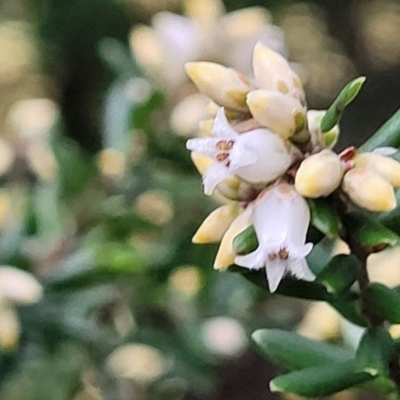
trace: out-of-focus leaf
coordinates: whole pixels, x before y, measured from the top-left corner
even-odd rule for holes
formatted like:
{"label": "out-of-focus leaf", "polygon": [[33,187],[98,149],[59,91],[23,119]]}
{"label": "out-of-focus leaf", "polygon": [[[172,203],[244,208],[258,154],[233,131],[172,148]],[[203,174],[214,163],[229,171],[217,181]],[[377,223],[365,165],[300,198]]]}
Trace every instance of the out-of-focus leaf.
{"label": "out-of-focus leaf", "polygon": [[89,159],[84,156],[78,145],[69,139],[60,135],[55,135],[51,144],[58,166],[59,181],[63,195],[72,196],[80,194],[95,177],[96,175],[96,169]]}
{"label": "out-of-focus leaf", "polygon": [[273,361],[291,370],[295,370],[342,361],[349,360],[352,356],[352,354],[337,346],[334,346],[323,342],[312,340],[294,333],[275,329],[263,329],[253,332],[252,337],[261,350],[263,354]]}
{"label": "out-of-focus leaf", "polygon": [[320,231],[330,238],[338,238],[341,227],[341,222],[339,217],[330,203],[329,200],[320,198],[321,199],[308,199],[308,203],[310,208],[311,214],[311,224]]}
{"label": "out-of-focus leaf", "polygon": [[177,378],[173,378],[156,383],[150,390],[148,395],[149,400],[181,400],[185,395],[188,389],[187,384],[184,380]]}
{"label": "out-of-focus leaf", "polygon": [[326,132],[330,131],[334,126],[338,124],[341,118],[343,112],[346,106],[352,102],[359,92],[366,78],[364,77],[360,77],[347,84],[326,112],[323,117],[321,121],[321,131]]}
{"label": "out-of-focus leaf", "polygon": [[318,276],[318,281],[322,282],[326,286],[328,291],[334,293],[339,293],[348,290],[357,279],[361,270],[361,265],[356,256],[340,254],[332,258]]}
{"label": "out-of-focus leaf", "polygon": [[360,310],[359,305],[358,299],[343,299],[339,298],[332,298],[328,303],[334,308],[345,318],[354,324],[363,327],[368,327],[368,321],[362,315]]}
{"label": "out-of-focus leaf", "polygon": [[378,318],[386,320],[392,323],[400,323],[400,293],[393,289],[391,289],[382,284],[376,283],[371,283],[363,290],[361,294],[365,307]]}
{"label": "out-of-focus leaf", "polygon": [[368,248],[370,252],[379,251],[384,247],[388,245],[393,246],[399,241],[400,237],[394,232],[386,227],[370,215],[362,212],[352,212],[345,215],[343,221],[348,231],[351,232],[351,236],[361,245]]}
{"label": "out-of-focus leaf", "polygon": [[356,353],[356,363],[363,371],[367,371],[372,375],[388,375],[389,371],[389,362],[394,354],[395,348],[393,340],[385,329],[381,327],[370,327],[365,331]]}
{"label": "out-of-focus leaf", "polygon": [[308,368],[298,371],[292,372],[288,374],[279,376],[271,381],[270,386],[271,391],[276,392],[287,392],[294,393],[301,396],[311,397],[328,396],[344,390],[372,380],[374,376],[367,372],[358,370],[354,362],[349,361],[334,363]]}
{"label": "out-of-focus leaf", "polygon": [[233,241],[233,247],[237,255],[238,254],[247,254],[255,250],[258,246],[258,242],[256,234],[253,226],[249,226],[249,227],[235,237]]}
{"label": "out-of-focus leaf", "polygon": [[379,128],[377,132],[370,137],[359,149],[360,152],[368,152],[380,147],[385,147],[387,146],[397,148],[400,146],[400,109],[394,115]]}

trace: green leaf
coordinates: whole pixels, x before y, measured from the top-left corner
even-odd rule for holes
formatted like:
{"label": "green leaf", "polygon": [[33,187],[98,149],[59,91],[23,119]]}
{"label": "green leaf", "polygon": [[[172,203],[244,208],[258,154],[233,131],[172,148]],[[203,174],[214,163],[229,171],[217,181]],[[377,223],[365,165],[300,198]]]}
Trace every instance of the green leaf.
{"label": "green leaf", "polygon": [[328,292],[335,293],[339,293],[348,290],[357,279],[361,270],[361,265],[357,258],[353,255],[339,254],[332,258],[318,276],[318,280],[327,287]]}
{"label": "green leaf", "polygon": [[247,254],[255,250],[258,246],[258,242],[256,234],[253,226],[251,225],[246,229],[235,237],[233,241],[233,248],[236,254],[241,254],[239,255]]}
{"label": "green leaf", "polygon": [[388,375],[389,371],[388,365],[395,351],[395,346],[393,340],[385,329],[380,327],[370,327],[365,332],[358,347],[356,355],[356,363],[363,371],[367,371],[372,375]]}
{"label": "green leaf", "polygon": [[312,340],[294,333],[276,329],[263,329],[255,331],[252,335],[252,338],[259,347],[263,354],[273,361],[291,370],[295,370],[342,361],[348,360],[353,356],[342,348],[318,341]]}
{"label": "green leaf", "polygon": [[367,320],[362,316],[357,299],[353,300],[341,299],[334,298],[328,302],[334,308],[345,318],[356,325],[366,327],[369,325]]}
{"label": "green leaf", "polygon": [[351,232],[351,236],[355,239],[358,244],[368,248],[369,252],[381,251],[386,245],[393,246],[397,244],[400,238],[396,233],[386,227],[372,216],[362,212],[353,212],[348,214],[344,217],[343,221],[348,231]]}
{"label": "green leaf", "polygon": [[321,121],[321,131],[326,132],[330,131],[334,126],[338,124],[341,118],[343,112],[346,106],[352,102],[359,92],[366,78],[364,77],[360,77],[347,84],[330,107],[329,108],[324,115]]}
{"label": "green leaf", "polygon": [[334,394],[338,392],[358,385],[374,379],[374,376],[367,372],[357,370],[356,365],[351,361],[333,363],[308,368],[298,371],[292,372],[288,374],[279,376],[270,382],[270,388],[272,392],[290,392],[302,396],[310,397],[327,396]]}
{"label": "green leaf", "polygon": [[400,323],[400,293],[397,291],[379,283],[371,283],[363,290],[361,294],[363,301],[364,307],[379,318],[384,319],[392,323]]}
{"label": "green leaf", "polygon": [[379,128],[377,132],[370,137],[359,149],[360,152],[368,152],[380,147],[386,147],[386,146],[398,148],[400,145],[400,109],[394,115]]}
{"label": "green leaf", "polygon": [[320,231],[330,238],[338,238],[341,227],[341,222],[339,217],[330,203],[328,199],[324,199],[308,199],[308,203],[310,208],[311,214],[311,224]]}

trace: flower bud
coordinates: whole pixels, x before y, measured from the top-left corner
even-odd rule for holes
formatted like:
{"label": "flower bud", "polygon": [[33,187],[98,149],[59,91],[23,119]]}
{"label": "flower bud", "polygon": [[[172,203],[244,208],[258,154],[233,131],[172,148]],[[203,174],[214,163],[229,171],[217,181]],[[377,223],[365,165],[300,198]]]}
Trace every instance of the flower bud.
{"label": "flower bud", "polygon": [[298,193],[304,197],[315,198],[328,196],[330,194],[339,187],[343,177],[344,171],[344,167],[337,154],[328,149],[326,149],[305,159],[301,164],[296,174],[295,181],[295,187]]}
{"label": "flower bud", "polygon": [[287,139],[304,128],[306,120],[306,111],[299,101],[292,97],[288,96],[276,91],[262,90],[250,91],[247,96],[247,104],[254,118],[262,125],[266,127],[284,139]]}
{"label": "flower bud", "polygon": [[333,148],[337,142],[340,133],[339,126],[335,125],[329,132],[322,133],[320,125],[323,117],[326,112],[325,110],[307,110],[307,117],[308,129],[311,135],[311,140],[313,147],[318,148]]}
{"label": "flower bud", "polygon": [[208,119],[200,121],[198,125],[198,136],[200,137],[204,137],[211,136],[213,131],[214,123],[214,119],[212,118],[210,119]]}
{"label": "flower bud", "polygon": [[289,94],[297,98],[302,101],[304,100],[304,93],[302,84],[298,76],[294,72],[286,59],[278,53],[258,42],[254,48],[253,55],[253,70],[256,82],[262,89],[279,91],[284,94]]}
{"label": "flower bud", "polygon": [[20,325],[17,313],[16,312],[13,307],[12,307],[6,303],[0,303],[0,349],[3,351],[13,351],[18,346],[20,335]]}
{"label": "flower bud", "polygon": [[373,170],[386,179],[395,187],[400,187],[400,163],[394,159],[383,155],[369,152],[367,153],[363,153],[357,154],[354,161],[357,167],[359,166],[363,166]]}
{"label": "flower bud", "polygon": [[191,154],[191,158],[196,168],[201,175],[205,175],[204,174],[213,163],[214,162],[211,158],[204,155],[198,152],[192,151]]}
{"label": "flower bud", "polygon": [[227,68],[219,64],[210,62],[190,62],[185,64],[185,69],[187,74],[201,92],[210,97],[213,101],[222,106],[235,109],[247,110],[246,101],[246,96],[251,88],[250,84],[246,77],[237,71],[231,68]]}
{"label": "flower bud", "polygon": [[377,212],[384,212],[393,210],[396,206],[396,197],[392,186],[389,181],[388,181],[380,175],[372,170],[364,167],[355,167],[346,173],[343,179],[342,188],[354,204],[370,211]]}
{"label": "flower bud", "polygon": [[251,218],[251,207],[249,207],[241,213],[232,223],[228,229],[223,237],[214,262],[214,269],[219,270],[223,270],[227,269],[230,265],[234,264],[236,254],[233,247],[233,241],[236,236],[247,228],[251,225],[250,216]]}
{"label": "flower bud", "polygon": [[221,241],[224,235],[231,224],[240,212],[240,208],[237,202],[236,203],[224,205],[218,208],[211,213],[209,215],[203,222],[193,237],[192,240],[193,243],[201,244],[210,243],[217,243]]}

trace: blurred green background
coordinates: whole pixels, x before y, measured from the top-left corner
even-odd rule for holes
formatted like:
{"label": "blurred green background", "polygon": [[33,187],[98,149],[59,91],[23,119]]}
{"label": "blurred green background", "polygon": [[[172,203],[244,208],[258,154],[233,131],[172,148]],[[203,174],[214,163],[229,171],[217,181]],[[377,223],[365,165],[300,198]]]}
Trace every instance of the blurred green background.
{"label": "blurred green background", "polygon": [[[216,207],[216,203],[203,195],[199,176],[185,148],[185,138],[175,132],[169,122],[171,111],[186,93],[168,92],[151,79],[133,57],[129,40],[132,29],[140,24],[150,25],[155,13],[166,10],[180,14],[184,8],[179,0],[1,0],[0,11],[0,264],[26,271],[32,275],[12,275],[16,270],[0,267],[0,400],[207,400],[280,399],[280,395],[269,393],[268,383],[277,370],[254,351],[248,337],[256,328],[275,327],[292,330],[299,326],[321,338],[336,341],[343,340],[334,319],[325,308],[315,311],[321,320],[326,319],[326,332],[304,318],[309,304],[277,296],[273,298],[235,273],[218,273],[211,269],[217,245],[197,246],[190,239],[205,216]],[[268,8],[285,35],[287,51],[304,76],[310,108],[327,108],[345,83],[360,75],[368,76],[362,92],[343,118],[340,147],[350,144],[358,145],[375,131],[400,105],[400,2],[393,0],[280,1],[224,0],[227,12],[256,5]],[[42,296],[32,294],[37,284],[33,277],[41,284]],[[351,399],[354,394],[342,393],[337,399]]]}

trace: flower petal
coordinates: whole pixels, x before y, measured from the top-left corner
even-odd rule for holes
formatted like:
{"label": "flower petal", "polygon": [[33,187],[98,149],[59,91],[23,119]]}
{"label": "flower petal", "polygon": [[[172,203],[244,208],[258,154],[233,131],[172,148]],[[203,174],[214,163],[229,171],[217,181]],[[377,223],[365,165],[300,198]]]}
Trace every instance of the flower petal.
{"label": "flower petal", "polygon": [[256,250],[246,255],[240,256],[236,256],[235,259],[235,264],[250,269],[260,269],[264,267],[265,265],[266,260],[268,251],[260,246],[256,249]]}
{"label": "flower petal", "polygon": [[218,154],[219,150],[216,147],[217,144],[219,140],[218,138],[191,138],[193,139],[189,139],[186,143],[186,148],[189,150],[197,152],[210,157],[214,157]]}
{"label": "flower petal", "polygon": [[225,110],[222,106],[218,111],[216,117],[214,121],[213,131],[212,132],[215,137],[222,138],[237,138],[239,135],[237,131],[230,125],[226,117],[225,112]]}
{"label": "flower petal", "polygon": [[313,281],[315,280],[315,276],[310,269],[307,263],[305,258],[293,258],[295,259],[291,259],[287,260],[289,272],[294,276],[300,279],[307,281]]}
{"label": "flower petal", "polygon": [[204,192],[207,195],[211,195],[217,185],[225,179],[229,177],[230,175],[228,168],[219,163],[215,163],[209,167],[203,176]]}
{"label": "flower petal", "polygon": [[271,293],[275,292],[280,282],[284,276],[286,271],[286,261],[285,261],[278,258],[276,260],[272,261],[267,261],[266,268],[266,273],[268,281],[269,289],[270,293]]}

